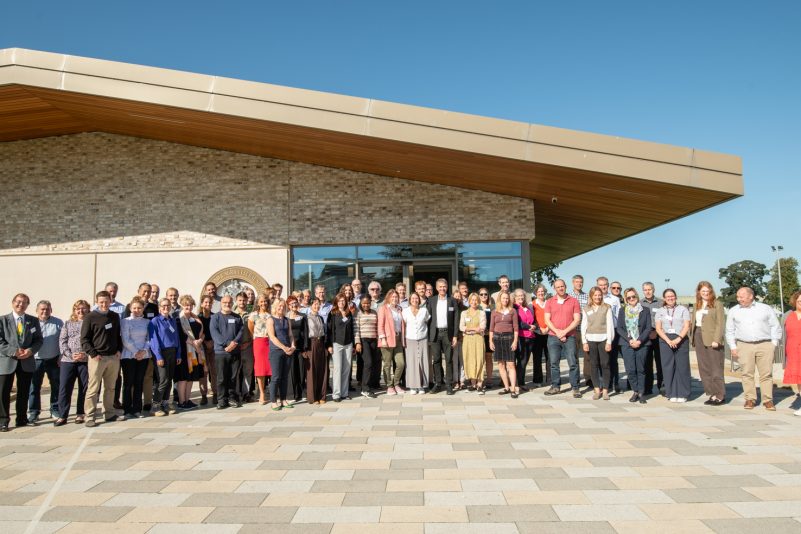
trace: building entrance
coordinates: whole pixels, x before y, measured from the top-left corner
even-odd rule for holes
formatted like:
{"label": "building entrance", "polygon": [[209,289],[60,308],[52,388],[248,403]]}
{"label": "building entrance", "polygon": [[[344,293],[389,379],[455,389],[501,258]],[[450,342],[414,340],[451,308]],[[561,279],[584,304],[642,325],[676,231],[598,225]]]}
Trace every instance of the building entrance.
{"label": "building entrance", "polygon": [[380,282],[383,296],[389,289],[393,289],[397,283],[403,283],[407,288],[407,293],[413,291],[414,282],[421,280],[433,285],[437,279],[444,278],[449,281],[449,286],[453,284],[455,279],[455,261],[445,261],[432,262],[428,261],[416,262],[368,263],[364,262],[359,265],[359,277],[362,281],[366,293],[367,285],[373,281]]}

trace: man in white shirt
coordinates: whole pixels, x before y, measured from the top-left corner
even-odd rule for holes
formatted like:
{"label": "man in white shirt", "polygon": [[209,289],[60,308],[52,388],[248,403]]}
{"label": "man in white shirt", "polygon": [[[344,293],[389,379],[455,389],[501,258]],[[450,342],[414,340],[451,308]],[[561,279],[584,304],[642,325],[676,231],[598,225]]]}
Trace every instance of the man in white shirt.
{"label": "man in white shirt", "polygon": [[772,308],[767,305],[754,301],[754,291],[748,287],[742,287],[736,293],[738,304],[729,310],[726,323],[726,340],[730,347],[732,358],[740,362],[742,369],[742,384],[745,397],[744,409],[753,409],[757,402],[757,396],[755,382],[755,369],[759,372],[761,393],[763,406],[770,411],[775,411],[773,400],[773,380],[772,373],[775,349],[779,344],[782,332],[779,322]]}
{"label": "man in white shirt", "polygon": [[376,281],[372,281],[368,286],[368,293],[371,300],[371,310],[377,311],[379,305],[381,300],[382,290],[381,284]]}
{"label": "man in white shirt", "polygon": [[[453,377],[453,361],[454,349],[458,341],[458,304],[448,293],[448,282],[444,279],[437,279],[436,284],[437,295],[430,298],[426,303],[429,316],[429,353],[433,366],[433,387],[430,393],[435,394],[441,391],[442,385],[446,387],[448,396],[454,394],[452,383]],[[442,361],[443,357],[445,361],[445,368],[443,376]]]}
{"label": "man in white shirt", "polygon": [[498,277],[497,282],[500,289],[492,294],[490,298],[491,300],[491,305],[494,306],[497,301],[497,299],[501,292],[511,292],[510,278],[505,274]]}

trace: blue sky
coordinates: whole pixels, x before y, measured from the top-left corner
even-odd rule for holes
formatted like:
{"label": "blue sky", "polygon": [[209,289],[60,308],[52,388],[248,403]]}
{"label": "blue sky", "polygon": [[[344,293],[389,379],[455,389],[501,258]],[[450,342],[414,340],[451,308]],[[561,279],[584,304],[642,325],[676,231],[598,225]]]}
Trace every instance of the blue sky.
{"label": "blue sky", "polygon": [[[603,274],[632,286],[651,278],[661,289],[667,277],[680,293],[689,294],[699,279],[710,279],[719,288],[718,268],[743,259],[772,263],[771,244],[783,244],[786,255],[801,257],[798,216],[801,140],[801,4],[795,0],[768,2],[706,0],[662,2],[622,1],[505,2],[443,1],[434,2],[303,1],[285,2],[105,2],[10,2],[0,20],[0,48],[15,46],[268,82],[648,140],[740,155],[744,159],[745,197],[564,262],[558,273],[566,277],[579,272],[592,279]],[[638,206],[620,205],[636,216]]]}

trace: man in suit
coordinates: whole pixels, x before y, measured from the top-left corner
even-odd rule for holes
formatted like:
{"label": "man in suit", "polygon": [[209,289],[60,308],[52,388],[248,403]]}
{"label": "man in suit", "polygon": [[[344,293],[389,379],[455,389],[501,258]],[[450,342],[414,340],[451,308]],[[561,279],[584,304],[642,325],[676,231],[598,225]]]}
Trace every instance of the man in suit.
{"label": "man in suit", "polygon": [[30,390],[32,375],[35,369],[34,354],[42,348],[43,340],[38,319],[25,313],[30,302],[28,295],[19,293],[12,300],[12,313],[0,317],[0,432],[7,432],[10,420],[10,395],[15,375],[17,380],[16,427],[34,425],[27,420],[28,393]]}
{"label": "man in suit", "polygon": [[[429,315],[429,327],[428,331],[429,353],[432,359],[434,384],[431,393],[439,393],[444,382],[449,396],[454,394],[452,385],[453,371],[453,361],[454,349],[458,341],[457,331],[458,327],[458,304],[448,293],[448,281],[441,278],[436,281],[436,288],[437,294],[428,299],[425,304]],[[445,362],[445,374],[443,378],[442,360],[444,356]]]}

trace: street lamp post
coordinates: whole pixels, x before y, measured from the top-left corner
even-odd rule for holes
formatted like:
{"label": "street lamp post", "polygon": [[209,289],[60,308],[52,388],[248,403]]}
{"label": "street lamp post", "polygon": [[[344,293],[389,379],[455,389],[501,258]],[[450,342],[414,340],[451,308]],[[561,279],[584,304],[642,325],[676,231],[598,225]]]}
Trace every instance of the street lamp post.
{"label": "street lamp post", "polygon": [[781,263],[780,252],[783,251],[783,246],[779,245],[771,246],[772,251],[776,253],[777,261],[777,268],[779,281],[780,301],[780,307],[782,315],[784,314],[783,302],[783,288],[781,270]]}

